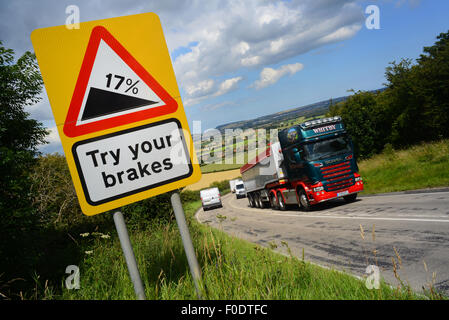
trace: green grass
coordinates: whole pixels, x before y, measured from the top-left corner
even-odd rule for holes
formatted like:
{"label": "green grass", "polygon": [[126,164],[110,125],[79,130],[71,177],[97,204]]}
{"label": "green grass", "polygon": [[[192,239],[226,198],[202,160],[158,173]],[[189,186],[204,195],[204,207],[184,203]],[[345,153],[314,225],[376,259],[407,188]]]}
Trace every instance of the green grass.
{"label": "green grass", "polygon": [[405,150],[393,150],[389,148],[379,155],[374,156],[370,159],[359,162],[359,167],[364,183],[364,190],[363,194],[368,194],[408,190],[449,186],[449,140],[441,140],[443,141],[418,145]]}
{"label": "green grass", "polygon": [[203,166],[201,166],[201,171],[203,174],[208,173],[218,172],[232,170],[241,168],[244,165],[242,164],[217,164],[211,163],[213,164],[207,164]]}
{"label": "green grass", "polygon": [[[192,214],[201,206],[200,201],[188,203],[184,206],[196,252],[202,271],[204,289],[203,294],[206,299],[386,299],[420,299],[413,292],[405,288],[391,288],[383,283],[379,290],[368,290],[363,282],[349,275],[321,268],[296,258],[282,255],[271,250],[229,236],[219,230],[197,223]],[[155,225],[149,230],[132,233],[131,238],[148,299],[196,299],[195,288],[188,267],[178,229],[174,221],[165,225]],[[49,294],[48,298],[65,299],[136,299],[117,236],[107,239],[95,236],[78,241],[87,241],[86,251],[91,250],[92,254],[86,254],[80,266],[81,280],[81,288],[77,290],[63,289],[62,295],[57,296]],[[288,249],[288,243],[281,244]]]}

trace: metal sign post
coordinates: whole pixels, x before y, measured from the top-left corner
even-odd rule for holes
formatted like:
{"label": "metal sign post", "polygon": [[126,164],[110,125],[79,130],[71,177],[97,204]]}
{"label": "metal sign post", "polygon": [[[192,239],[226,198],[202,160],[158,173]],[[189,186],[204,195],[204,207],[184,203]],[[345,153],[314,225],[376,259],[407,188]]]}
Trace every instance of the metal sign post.
{"label": "metal sign post", "polygon": [[113,215],[114,222],[117,230],[120,242],[125,258],[128,269],[134,288],[135,294],[139,300],[145,300],[146,298],[144,289],[143,285],[137,265],[136,259],[133,250],[127,230],[123,215],[121,211],[116,211]]}
{"label": "metal sign post", "polygon": [[201,275],[201,270],[198,263],[193,246],[188,227],[187,226],[184,212],[180,198],[179,192],[174,192],[171,196],[171,202],[175,215],[176,220],[179,228],[185,251],[190,269],[191,274],[193,278],[198,298],[202,299],[200,283],[202,282]]}

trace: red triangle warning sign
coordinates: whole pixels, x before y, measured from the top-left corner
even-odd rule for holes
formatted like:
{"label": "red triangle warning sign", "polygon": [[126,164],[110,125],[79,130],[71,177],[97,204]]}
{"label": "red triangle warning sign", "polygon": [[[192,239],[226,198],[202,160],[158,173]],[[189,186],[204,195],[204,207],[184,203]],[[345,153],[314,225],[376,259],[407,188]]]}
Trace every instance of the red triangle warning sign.
{"label": "red triangle warning sign", "polygon": [[74,137],[123,125],[175,112],[178,106],[176,102],[162,87],[131,55],[103,26],[96,26],[92,31],[81,68],[64,125],[64,133],[70,137]]}

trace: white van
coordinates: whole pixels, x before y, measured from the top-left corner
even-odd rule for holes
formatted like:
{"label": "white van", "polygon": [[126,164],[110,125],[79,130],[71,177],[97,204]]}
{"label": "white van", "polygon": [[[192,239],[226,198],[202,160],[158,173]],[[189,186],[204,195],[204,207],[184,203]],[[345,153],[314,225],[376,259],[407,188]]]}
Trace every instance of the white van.
{"label": "white van", "polygon": [[238,199],[246,196],[246,193],[244,184],[242,180],[240,180],[236,182],[235,187],[236,198]]}
{"label": "white van", "polygon": [[218,188],[214,186],[214,188],[205,189],[200,191],[200,195],[202,203],[203,210],[205,211],[210,208],[218,207],[222,207],[221,196]]}

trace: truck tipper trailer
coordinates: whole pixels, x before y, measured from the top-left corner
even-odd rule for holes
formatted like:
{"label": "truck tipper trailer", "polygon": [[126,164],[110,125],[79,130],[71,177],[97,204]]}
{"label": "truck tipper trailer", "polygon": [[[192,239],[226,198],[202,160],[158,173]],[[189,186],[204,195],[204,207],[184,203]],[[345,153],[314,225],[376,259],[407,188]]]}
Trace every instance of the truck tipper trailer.
{"label": "truck tipper trailer", "polygon": [[339,116],[310,121],[279,131],[278,136],[279,142],[273,143],[263,152],[254,159],[243,166],[240,170],[245,187],[249,205],[257,208],[271,207],[275,209],[285,210],[287,204],[294,204],[306,211],[313,205],[336,198],[343,198],[348,202],[355,201],[358,192],[363,191],[363,184],[353,152],[353,144]]}

